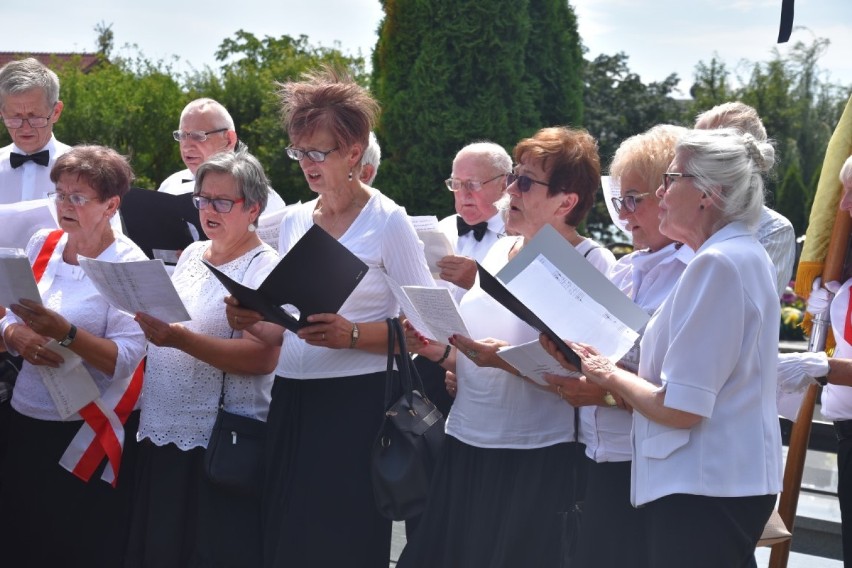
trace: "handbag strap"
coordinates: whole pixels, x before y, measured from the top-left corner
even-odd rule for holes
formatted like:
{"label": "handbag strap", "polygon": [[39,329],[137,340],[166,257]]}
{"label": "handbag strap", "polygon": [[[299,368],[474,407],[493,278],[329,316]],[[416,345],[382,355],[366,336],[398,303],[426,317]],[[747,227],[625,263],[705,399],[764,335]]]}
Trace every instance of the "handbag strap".
{"label": "handbag strap", "polygon": [[398,318],[386,318],[388,329],[388,353],[386,371],[385,398],[385,409],[391,408],[395,400],[394,391],[395,383],[393,369],[395,361],[397,363],[398,375],[402,393],[406,398],[410,407],[413,403],[413,390],[417,389],[421,396],[425,398],[425,392],[421,378],[407,351],[403,328]]}
{"label": "handbag strap", "polygon": [[[224,410],[226,372],[223,369],[222,374],[222,384],[218,403],[218,407],[220,410]],[[266,249],[259,251],[250,259],[248,264],[243,274],[241,281],[245,279],[247,272],[255,258],[267,251]],[[233,338],[235,330],[232,327],[229,339]]]}

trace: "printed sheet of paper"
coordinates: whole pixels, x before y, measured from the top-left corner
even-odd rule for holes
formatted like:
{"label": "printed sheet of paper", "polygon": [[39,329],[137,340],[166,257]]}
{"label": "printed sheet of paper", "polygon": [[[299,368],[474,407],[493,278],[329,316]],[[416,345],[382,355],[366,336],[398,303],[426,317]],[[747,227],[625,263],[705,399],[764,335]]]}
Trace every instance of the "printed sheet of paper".
{"label": "printed sheet of paper", "polygon": [[70,350],[59,345],[55,340],[51,340],[43,347],[60,355],[64,361],[60,367],[54,368],[41,365],[36,366],[62,420],[68,420],[82,408],[99,397],[100,393],[96,383],[89,372],[84,366],[81,357]]}
{"label": "printed sheet of paper", "polygon": [[19,248],[24,249],[32,236],[39,230],[45,228],[54,229],[58,227],[55,217],[55,209],[49,199],[40,199],[0,205],[0,243],[0,247]]}
{"label": "printed sheet of paper", "polygon": [[401,286],[388,275],[384,274],[387,283],[406,317],[414,328],[427,337],[445,344],[448,337],[457,333],[469,337],[470,335],[449,290],[442,287]]}
{"label": "printed sheet of paper", "polygon": [[444,233],[439,230],[438,225],[438,221],[436,216],[414,216],[410,218],[418,236],[424,245],[424,251],[427,263],[434,279],[439,279],[440,270],[437,266],[437,262],[446,256],[456,254],[450,242]]}
{"label": "printed sheet of paper", "polygon": [[79,261],[81,267],[92,281],[100,294],[114,307],[133,316],[138,312],[144,312],[167,323],[183,322],[191,319],[172,282],[161,259],[127,262],[107,262],[80,256]]}
{"label": "printed sheet of paper", "polygon": [[545,373],[578,378],[583,375],[578,372],[573,372],[564,368],[552,357],[547,353],[537,340],[522,345],[499,348],[497,354],[515,368],[524,376],[543,386],[549,385],[544,377]]}
{"label": "printed sheet of paper", "polygon": [[0,248],[0,305],[7,307],[14,303],[18,303],[21,298],[26,298],[41,304],[41,299],[29,261],[22,249]]}

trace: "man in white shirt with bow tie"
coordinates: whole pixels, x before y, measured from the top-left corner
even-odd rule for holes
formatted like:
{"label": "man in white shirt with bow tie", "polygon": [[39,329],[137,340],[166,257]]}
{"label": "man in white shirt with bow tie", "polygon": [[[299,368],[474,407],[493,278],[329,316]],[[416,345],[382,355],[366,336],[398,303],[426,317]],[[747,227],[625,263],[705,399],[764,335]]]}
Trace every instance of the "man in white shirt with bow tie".
{"label": "man in white shirt with bow tie", "polygon": [[12,144],[0,149],[0,204],[8,204],[48,197],[47,193],[56,190],[50,179],[50,171],[57,158],[68,150],[69,146],[57,141],[53,134],[53,126],[60,118],[64,106],[59,97],[59,80],[56,74],[32,57],[11,62],[0,68],[0,115],[12,139]]}

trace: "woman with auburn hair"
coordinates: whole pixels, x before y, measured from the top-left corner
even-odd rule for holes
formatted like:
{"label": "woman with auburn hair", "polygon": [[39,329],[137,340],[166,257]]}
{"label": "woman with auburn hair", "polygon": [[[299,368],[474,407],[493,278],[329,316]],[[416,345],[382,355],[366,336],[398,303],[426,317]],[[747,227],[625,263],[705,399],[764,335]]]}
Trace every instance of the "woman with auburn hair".
{"label": "woman with auburn hair", "polygon": [[[455,335],[450,342],[457,348],[447,351],[445,345],[424,340],[414,329],[409,332],[409,349],[433,360],[441,358],[443,366],[457,375],[457,394],[446,423],[447,436],[434,475],[431,494],[419,526],[400,558],[399,567],[462,566],[515,567],[519,566],[560,567],[565,553],[563,536],[572,520],[573,488],[581,489],[583,478],[581,469],[582,449],[575,439],[575,410],[556,387],[546,388],[519,376],[519,372],[495,354],[501,346],[522,344],[537,339],[538,332],[519,319],[480,288],[478,281],[463,297],[459,308],[473,337],[488,338],[476,340]],[[481,264],[491,273],[496,273],[521,251],[543,226],[551,225],[600,272],[607,273],[615,259],[609,251],[576,231],[592,206],[601,177],[596,141],[585,131],[562,127],[540,129],[534,136],[521,140],[514,148],[515,169],[508,177],[509,208],[505,229],[515,235],[498,239]]]}

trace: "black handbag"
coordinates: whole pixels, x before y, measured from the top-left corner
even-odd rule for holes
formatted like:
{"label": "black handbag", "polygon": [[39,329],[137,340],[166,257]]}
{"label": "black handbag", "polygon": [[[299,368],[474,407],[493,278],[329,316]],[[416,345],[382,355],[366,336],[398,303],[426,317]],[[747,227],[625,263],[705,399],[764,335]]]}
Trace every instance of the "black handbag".
{"label": "black handbag", "polygon": [[225,411],[224,401],[226,376],[223,371],[222,389],[220,395],[217,415],[204,456],[203,464],[205,476],[211,483],[229,491],[246,496],[254,496],[259,494],[264,474],[264,464],[265,444],[267,424],[263,421]]}
{"label": "black handbag", "polygon": [[[423,385],[405,346],[404,332],[398,318],[388,319],[388,358],[385,393],[385,414],[382,425],[373,444],[371,459],[372,478],[376,507],[384,517],[398,521],[412,518],[422,513],[425,507],[435,463],[440,452],[444,436],[444,417],[431,401],[423,395]],[[398,372],[393,372],[393,364],[396,359]],[[395,349],[398,345],[399,354],[395,356]]]}

